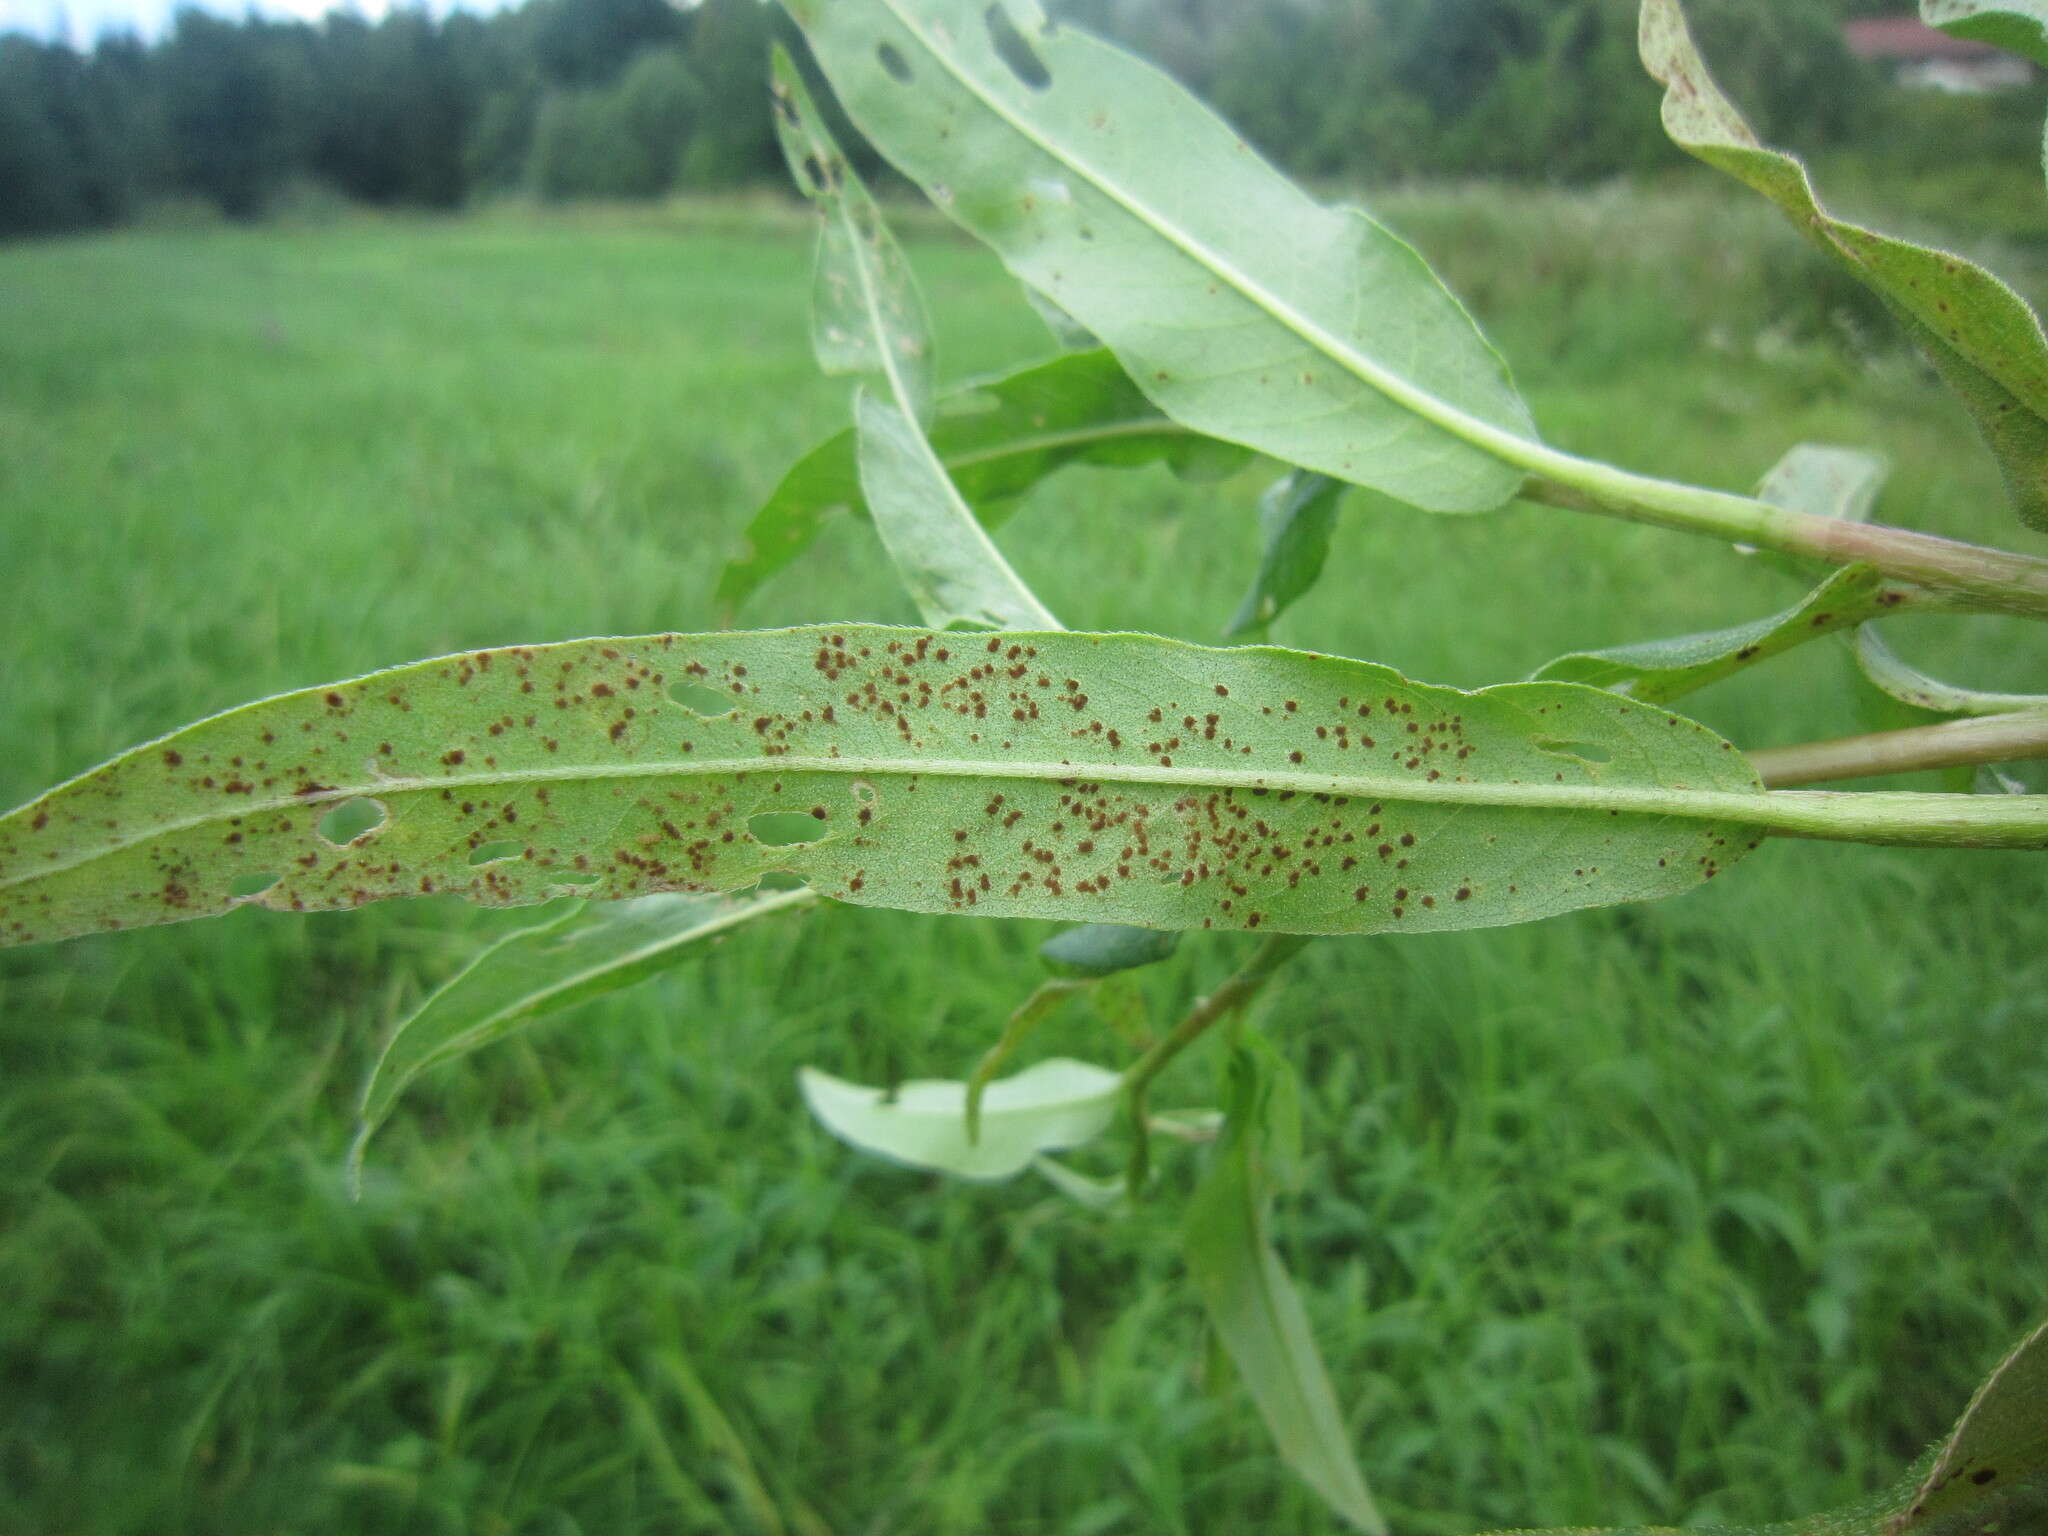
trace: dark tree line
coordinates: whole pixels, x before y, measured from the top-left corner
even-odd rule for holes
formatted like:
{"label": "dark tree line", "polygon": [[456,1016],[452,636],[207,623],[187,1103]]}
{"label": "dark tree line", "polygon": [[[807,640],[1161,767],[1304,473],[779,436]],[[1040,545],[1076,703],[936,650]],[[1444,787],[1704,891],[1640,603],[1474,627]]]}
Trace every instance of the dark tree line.
{"label": "dark tree line", "polygon": [[[0,37],[0,236],[116,224],[156,197],[199,197],[234,218],[255,217],[294,180],[318,182],[362,203],[448,208],[480,195],[519,191],[547,198],[649,196],[781,179],[762,81],[776,13],[756,0],[711,0],[683,9],[662,0],[534,0],[486,17],[399,9],[376,23],[339,13],[316,25],[184,11],[156,43],[110,36],[84,52],[19,36]],[[1412,176],[1479,175],[1575,182],[1643,170],[1671,157],[1655,125],[1655,93],[1634,61],[1634,0],[1055,0],[1055,9],[1134,46],[1187,80],[1289,169],[1307,176],[1372,182]],[[1841,44],[1843,14],[1895,8],[1884,0],[1693,0],[1692,8],[1720,73],[1774,138],[1820,148],[1854,131],[1875,89]]]}

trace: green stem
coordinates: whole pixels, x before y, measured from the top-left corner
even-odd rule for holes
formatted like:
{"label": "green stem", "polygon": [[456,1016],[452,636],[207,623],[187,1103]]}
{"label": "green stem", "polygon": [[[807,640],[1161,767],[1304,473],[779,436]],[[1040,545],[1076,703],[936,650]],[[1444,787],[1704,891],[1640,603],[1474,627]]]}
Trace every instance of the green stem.
{"label": "green stem", "polygon": [[997,1041],[982,1057],[967,1082],[965,1104],[966,1135],[970,1145],[978,1144],[982,1100],[987,1084],[1041,1020],[1069,995],[1094,983],[1075,979],[1054,979],[1043,982],[1009,1017]]}
{"label": "green stem", "polygon": [[1967,598],[1978,608],[2048,619],[2048,560],[1893,527],[1842,520],[1775,506],[1755,499],[1636,474],[1530,443],[1519,450],[1504,445],[1496,451],[1534,474],[1521,493],[1526,500],[1732,540],[1834,565],[1865,562],[1887,575]]}
{"label": "green stem", "polygon": [[[1937,768],[2048,758],[2048,710],[2038,709],[1950,721],[1919,727],[1750,752],[1747,756],[1766,784],[1775,788]],[[1993,797],[1993,804],[2014,800],[2037,821],[2045,819],[2041,796]],[[1940,802],[1962,797],[1919,795],[1904,797],[1916,802]],[[1902,797],[1859,794],[1858,800],[1888,800]],[[1792,835],[1815,835],[1779,827]],[[1781,806],[1789,796],[1775,796]]]}
{"label": "green stem", "polygon": [[1158,1041],[1123,1073],[1126,1101],[1135,1140],[1127,1179],[1133,1196],[1141,1190],[1147,1176],[1149,1159],[1146,1101],[1150,1085],[1163,1069],[1210,1029],[1242,1007],[1264,986],[1271,976],[1312,941],[1312,935],[1277,934],[1267,939],[1244,965],[1207,996],[1198,1001],[1167,1036]]}

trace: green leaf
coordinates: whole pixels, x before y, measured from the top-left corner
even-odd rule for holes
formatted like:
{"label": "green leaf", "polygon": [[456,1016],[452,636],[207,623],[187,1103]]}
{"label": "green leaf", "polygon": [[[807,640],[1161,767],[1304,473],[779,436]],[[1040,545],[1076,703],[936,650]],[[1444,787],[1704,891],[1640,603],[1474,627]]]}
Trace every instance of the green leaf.
{"label": "green leaf", "polygon": [[879,534],[904,585],[927,623],[939,628],[1056,629],[1060,624],[1014,572],[948,477],[920,428],[899,405],[878,399],[863,389],[856,394],[855,413],[861,483]]}
{"label": "green leaf", "polygon": [[[1202,438],[1163,415],[1143,396],[1110,352],[1099,349],[1060,356],[1004,375],[974,380],[941,397],[928,436],[943,468],[986,528],[996,529],[1015,508],[1015,500],[1070,462],[1125,466],[1161,461],[1189,479],[1233,472],[1251,457],[1238,446]],[[721,571],[714,600],[728,616],[765,581],[782,570],[811,545],[831,517],[842,512],[867,515],[856,463],[854,433],[850,428],[821,443],[794,464],[745,529],[742,549]]]}
{"label": "green leaf", "polygon": [[[250,704],[133,750],[0,818],[0,939],[15,943],[218,914],[249,903],[279,910],[337,910],[401,895],[458,894],[487,905],[747,888],[781,870],[842,901],[920,911],[1309,934],[1480,928],[1687,890],[1742,856],[1768,827],[1813,828],[1815,797],[1764,793],[1742,755],[1703,726],[1612,694],[1560,683],[1512,684],[1471,693],[1413,683],[1384,666],[1271,648],[1211,649],[1146,635],[959,635],[851,624],[752,633],[589,640],[461,654]],[[380,820],[344,841],[329,817],[353,801]],[[2029,805],[1997,813],[2023,817],[2020,846],[2041,840]],[[729,713],[701,715],[688,700],[731,699]],[[1992,816],[1981,796],[1943,816]],[[1832,807],[1890,799],[1832,795]]]}
{"label": "green leaf", "polygon": [[702,951],[702,943],[752,919],[813,902],[810,891],[795,890],[730,897],[661,895],[599,905],[574,901],[546,922],[499,939],[401,1021],[381,1050],[364,1091],[350,1165],[359,1169],[365,1145],[409,1085],[424,1071],[489,1045],[542,1018],[640,982]]}
{"label": "green leaf", "polygon": [[1033,1160],[1031,1167],[1058,1191],[1086,1209],[1101,1212],[1121,1212],[1129,1207],[1130,1199],[1127,1181],[1122,1178],[1101,1179],[1083,1175],[1050,1157],[1040,1156]]}
{"label": "green leaf", "polygon": [[[2024,1340],[1991,1375],[1942,1445],[1888,1492],[1846,1509],[1762,1527],[1715,1528],[1719,1536],[2025,1536],[2043,1529],[2048,1516],[2048,1324]],[[1496,1533],[1500,1536],[1681,1536],[1673,1527]]]}
{"label": "green leaf", "polygon": [[1981,1533],[2035,1531],[2048,1516],[2048,1324],[2025,1339],[1989,1377],[1944,1445],[1907,1506],[1886,1528],[1886,1536],[1977,1536]]}
{"label": "green leaf", "polygon": [[1535,431],[1501,361],[1413,249],[1361,212],[1320,206],[1254,155],[1242,139],[1166,75],[1069,25],[1054,26],[1018,0],[791,0],[789,7],[853,121],[948,213],[996,249],[1014,273],[1103,340],[1161,409],[1195,429],[1438,511],[1487,511],[1512,497],[1523,477],[1482,444],[1531,441]]}
{"label": "green leaf", "polygon": [[1921,0],[1920,9],[1924,23],[1956,36],[1990,44],[2023,55],[2039,65],[2048,66],[2048,4],[2040,0]]}
{"label": "green leaf", "polygon": [[2027,302],[1988,271],[1952,253],[1892,238],[1836,218],[1821,207],[1803,165],[1791,156],[1766,148],[1715,84],[1694,46],[1678,0],[1642,0],[1640,45],[1645,68],[1667,88],[1662,111],[1666,132],[1681,148],[1742,181],[1776,203],[1798,229],[1875,291],[1970,410],[2003,472],[2009,494],[2023,522],[2048,530],[2048,341]]}
{"label": "green leaf", "polygon": [[1097,978],[1163,961],[1175,954],[1180,936],[1178,932],[1115,924],[1088,924],[1072,927],[1043,942],[1038,949],[1041,960],[1058,976]]}
{"label": "green leaf", "polygon": [[1357,1466],[1343,1418],[1298,1295],[1268,1236],[1270,1185],[1266,1148],[1272,1069],[1250,1051],[1233,1052],[1226,1124],[1222,1139],[1190,1203],[1182,1230],[1185,1260],[1213,1327],[1253,1398],[1283,1460],[1343,1518],[1360,1530],[1378,1534],[1386,1531]]}
{"label": "green leaf", "polygon": [[911,269],[870,194],[830,136],[791,59],[778,44],[772,59],[772,99],[778,139],[798,188],[823,212],[813,291],[813,345],[820,365],[827,374],[868,373],[887,379],[889,394],[908,415],[921,422],[930,415],[933,346],[929,317]]}
{"label": "green leaf", "polygon": [[774,53],[774,97],[777,132],[798,185],[825,213],[814,304],[814,338],[820,362],[827,372],[862,371],[877,374],[887,384],[882,399],[861,388],[855,396],[856,446],[861,486],[882,541],[922,616],[935,627],[1058,627],[1057,622],[1010,568],[947,474],[921,429],[930,412],[930,326],[906,262],[868,193],[828,132],[789,56],[779,46]]}
{"label": "green leaf", "polygon": [[1964,688],[1938,680],[1905,662],[1882,640],[1874,626],[1866,625],[1858,630],[1855,641],[1858,662],[1866,678],[1884,693],[1905,704],[1941,715],[1985,716],[2031,710],[2048,710],[2048,695],[2003,693]]}
{"label": "green leaf", "polygon": [[808,1067],[800,1070],[799,1079],[808,1107],[826,1129],[856,1148],[911,1166],[978,1180],[1003,1180],[1027,1169],[1040,1153],[1082,1145],[1100,1135],[1114,1121],[1123,1081],[1118,1073],[1068,1058],[1053,1058],[988,1084],[983,1098],[978,1139],[968,1139],[965,1114],[967,1084],[956,1081],[914,1081],[892,1090],[857,1086]]}
{"label": "green leaf", "polygon": [[1533,675],[1538,679],[1570,681],[1613,690],[1648,702],[1668,703],[1823,635],[1855,626],[1884,611],[1889,590],[1880,574],[1866,565],[1842,567],[1794,606],[1774,616],[1721,630],[1566,655],[1552,660]]}
{"label": "green leaf", "polygon": [[1296,600],[1311,589],[1321,574],[1327,556],[1338,503],[1344,488],[1341,482],[1314,472],[1295,470],[1274,483],[1261,498],[1259,516],[1263,547],[1260,564],[1250,588],[1225,632],[1227,638],[1247,637],[1263,640],[1272,623]]}

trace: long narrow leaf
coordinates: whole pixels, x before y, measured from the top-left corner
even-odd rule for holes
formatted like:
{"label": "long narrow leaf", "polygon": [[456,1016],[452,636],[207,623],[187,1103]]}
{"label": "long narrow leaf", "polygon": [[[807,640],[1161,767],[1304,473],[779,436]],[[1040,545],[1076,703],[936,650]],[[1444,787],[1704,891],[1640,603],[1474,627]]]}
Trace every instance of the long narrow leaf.
{"label": "long narrow leaf", "polygon": [[[1562,656],[1539,668],[1536,678],[1570,681],[1611,689],[1645,701],[1668,703],[1824,635],[1853,627],[1902,605],[1908,598],[1866,564],[1852,564],[1834,571],[1799,602],[1773,616],[1721,630]],[[1857,521],[1866,519],[1887,471],[1881,457],[1859,450],[1802,443],[1787,453],[1762,480],[1758,498],[1793,510]]]}
{"label": "long narrow leaf", "polygon": [[1343,484],[1327,476],[1297,469],[1274,483],[1261,499],[1259,517],[1263,546],[1260,563],[1250,588],[1225,632],[1227,638],[1263,640],[1275,619],[1316,584],[1324,567]]}
{"label": "long narrow leaf", "polygon": [[883,385],[880,398],[863,389],[855,397],[855,430],[861,487],[885,546],[925,620],[936,626],[1055,628],[1058,623],[1011,569],[945,471],[922,430],[930,411],[931,330],[906,262],[878,209],[829,132],[787,54],[778,47],[773,58],[777,133],[797,183],[824,213],[824,234],[819,248],[814,326],[818,358],[827,371],[877,374]]}
{"label": "long narrow leaf", "polygon": [[[747,888],[782,870],[841,900],[903,909],[1141,924],[1332,933],[1481,927],[1684,891],[1736,860],[1770,827],[1809,828],[1809,797],[1764,794],[1742,756],[1704,727],[1626,699],[1564,683],[1515,684],[1468,693],[1416,684],[1379,665],[1268,648],[1210,649],[1145,635],[957,635],[868,625],[591,641],[463,654],[267,700],[207,720],[130,752],[0,819],[0,939],[18,942],[223,913],[240,904],[325,911],[403,895],[456,893],[489,905]],[[2042,841],[2025,805],[1994,812],[1962,796],[1954,840]],[[669,691],[733,701],[715,717],[674,701]]]}
{"label": "long narrow leaf", "polygon": [[1300,1299],[1268,1235],[1269,1176],[1263,1153],[1265,1088],[1253,1056],[1240,1050],[1231,1063],[1232,1085],[1223,1138],[1189,1205],[1183,1226],[1183,1248],[1188,1268],[1216,1334],[1254,1400],[1283,1460],[1352,1526],[1378,1536],[1386,1531],[1355,1460],[1342,1415]]}
{"label": "long narrow leaf", "polygon": [[1879,635],[1874,626],[1864,625],[1856,634],[1857,660],[1866,678],[1877,688],[1898,701],[1933,713],[1947,715],[1982,716],[2048,709],[2048,695],[1992,692],[1961,687],[1932,677],[1901,659]]}
{"label": "long narrow leaf", "polygon": [[1016,574],[952,483],[916,422],[896,403],[880,400],[863,389],[856,395],[855,414],[861,484],[880,536],[902,581],[926,623],[939,627],[1058,629],[1058,621]]}
{"label": "long narrow leaf", "polygon": [[1820,204],[1803,165],[1793,157],[1762,146],[1747,123],[1714,83],[1695,46],[1678,0],[1642,0],[1640,44],[1645,67],[1667,90],[1662,110],[1666,132],[1680,147],[1748,185],[1778,205],[1796,227],[1877,293],[1969,409],[1998,461],[2017,512],[2031,526],[2048,529],[2048,339],[2027,303],[1991,273],[1952,253],[1889,237],[1834,217]]}
{"label": "long narrow leaf", "polygon": [[640,982],[698,953],[708,940],[752,919],[813,902],[810,891],[794,890],[733,897],[658,895],[609,904],[573,903],[549,921],[499,939],[401,1021],[380,1052],[364,1091],[350,1163],[358,1167],[366,1143],[407,1088],[424,1071],[486,1046],[539,1019]]}
{"label": "long narrow leaf", "polygon": [[[928,436],[942,467],[983,524],[992,531],[1008,517],[1017,499],[1067,463],[1125,466],[1161,461],[1188,479],[1212,478],[1234,471],[1251,457],[1243,448],[1199,435],[1160,413],[1132,382],[1111,353],[1099,349],[1060,356],[1001,376],[971,381],[939,399]],[[803,554],[835,514],[868,512],[859,481],[853,430],[849,428],[818,445],[794,464],[745,528],[739,553],[721,570],[714,600],[729,617],[758,587]]]}
{"label": "long narrow leaf", "polygon": [[2048,66],[2048,4],[2041,0],[1920,0],[1920,12],[1926,24],[1962,38],[1984,42],[2019,54],[2042,66]]}
{"label": "long narrow leaf", "polygon": [[789,6],[846,109],[871,140],[950,214],[995,248],[1014,272],[1102,338],[1161,409],[1196,429],[1439,511],[1480,511],[1506,502],[1523,478],[1473,439],[1533,439],[1533,428],[1499,358],[1416,252],[1364,214],[1319,206],[1255,156],[1238,136],[1166,75],[1018,0],[793,0]]}

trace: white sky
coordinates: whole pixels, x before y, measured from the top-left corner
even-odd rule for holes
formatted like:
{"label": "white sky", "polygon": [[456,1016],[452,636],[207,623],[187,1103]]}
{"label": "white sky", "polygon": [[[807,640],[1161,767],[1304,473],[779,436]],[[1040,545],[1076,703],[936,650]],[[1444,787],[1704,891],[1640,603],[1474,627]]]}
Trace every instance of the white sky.
{"label": "white sky", "polygon": [[[134,30],[151,39],[166,31],[173,12],[194,0],[0,0],[0,31],[20,31],[45,39],[63,35],[79,46],[87,45],[106,30]],[[394,0],[353,0],[344,6],[333,0],[264,0],[250,5],[239,0],[202,0],[203,8],[233,17],[253,9],[272,16],[315,19],[333,9],[350,9],[375,19],[391,9]],[[500,8],[510,0],[459,0],[463,9],[491,10]],[[439,15],[455,8],[457,0],[428,0],[429,8]]]}

